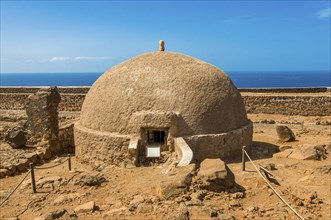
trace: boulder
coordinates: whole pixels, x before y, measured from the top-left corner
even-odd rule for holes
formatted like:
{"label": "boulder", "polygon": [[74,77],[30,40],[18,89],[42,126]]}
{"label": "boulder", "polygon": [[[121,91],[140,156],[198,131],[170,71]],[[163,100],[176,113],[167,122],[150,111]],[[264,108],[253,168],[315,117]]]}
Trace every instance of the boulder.
{"label": "boulder", "polygon": [[229,189],[234,186],[235,182],[235,177],[233,173],[221,159],[206,159],[200,164],[200,168],[198,173],[197,176],[202,180],[203,184],[203,188],[213,191],[218,191],[216,192],[223,191]]}
{"label": "boulder", "polygon": [[[321,159],[320,151],[321,145],[312,145],[306,144],[295,150],[287,157],[292,159],[307,160],[316,160]],[[323,149],[324,149],[323,145],[322,148]],[[322,159],[324,159],[323,156]],[[323,155],[325,155],[324,153]]]}
{"label": "boulder", "polygon": [[295,136],[291,129],[286,126],[284,126],[278,125],[277,127],[276,125],[276,130],[279,140],[280,141],[282,142],[295,141]]}
{"label": "boulder", "polygon": [[10,130],[9,130],[7,134],[5,136],[5,140],[12,148],[17,149],[24,147],[27,141],[26,136],[26,135],[25,131],[19,128],[14,128]]}
{"label": "boulder", "polygon": [[90,202],[77,206],[74,210],[76,214],[83,213],[91,213],[93,212],[95,207],[95,203],[94,201],[90,201]]}
{"label": "boulder", "polygon": [[175,174],[171,176],[166,176],[163,181],[161,181],[156,189],[157,194],[162,198],[166,199],[173,198],[183,193],[187,190],[191,183],[192,179],[192,173],[195,169],[195,164],[191,164],[183,167],[177,167],[175,170]]}

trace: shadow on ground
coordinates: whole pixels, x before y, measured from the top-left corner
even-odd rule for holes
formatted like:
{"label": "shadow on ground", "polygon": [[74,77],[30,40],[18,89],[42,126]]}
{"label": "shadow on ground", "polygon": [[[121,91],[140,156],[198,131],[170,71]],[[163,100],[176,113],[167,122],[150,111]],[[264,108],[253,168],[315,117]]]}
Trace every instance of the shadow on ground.
{"label": "shadow on ground", "polygon": [[254,141],[250,155],[250,158],[251,156],[252,160],[261,159],[272,158],[274,154],[280,151],[279,148],[279,146],[269,143],[265,142]]}

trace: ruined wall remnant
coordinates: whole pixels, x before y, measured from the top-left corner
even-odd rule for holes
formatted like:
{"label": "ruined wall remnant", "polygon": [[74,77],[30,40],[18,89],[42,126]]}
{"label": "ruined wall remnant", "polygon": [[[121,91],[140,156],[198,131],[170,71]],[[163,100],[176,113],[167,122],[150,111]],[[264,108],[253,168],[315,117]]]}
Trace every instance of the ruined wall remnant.
{"label": "ruined wall remnant", "polygon": [[29,96],[26,105],[26,111],[28,118],[27,123],[28,143],[34,145],[40,146],[48,148],[53,152],[58,151],[60,147],[58,139],[59,134],[58,117],[58,111],[57,109],[61,98],[59,93],[57,87],[50,87],[46,88],[39,89],[35,94]]}

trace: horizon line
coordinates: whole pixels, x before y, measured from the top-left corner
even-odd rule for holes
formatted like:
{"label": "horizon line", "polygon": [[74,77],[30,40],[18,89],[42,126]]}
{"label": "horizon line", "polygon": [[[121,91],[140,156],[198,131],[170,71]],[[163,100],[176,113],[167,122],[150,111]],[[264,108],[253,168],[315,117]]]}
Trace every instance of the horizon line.
{"label": "horizon line", "polygon": [[[104,71],[87,71],[81,72],[77,71],[67,72],[29,72],[0,72],[0,74],[85,74],[98,73],[102,73],[102,74],[108,71],[108,70]],[[267,72],[287,72],[291,71],[296,72],[305,72],[320,71],[331,72],[331,69],[324,69],[304,70],[298,70],[300,69],[292,70],[281,70],[283,69],[275,70],[235,70],[226,70],[220,69],[226,73],[227,72]]]}

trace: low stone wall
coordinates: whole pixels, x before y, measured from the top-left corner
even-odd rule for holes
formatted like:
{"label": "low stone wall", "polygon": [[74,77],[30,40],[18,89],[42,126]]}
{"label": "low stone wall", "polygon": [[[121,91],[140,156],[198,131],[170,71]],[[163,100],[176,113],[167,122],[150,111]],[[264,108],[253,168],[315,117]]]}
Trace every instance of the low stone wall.
{"label": "low stone wall", "polygon": [[[267,89],[239,89],[244,100],[247,112],[250,113],[280,114],[289,115],[320,116],[331,116],[331,97],[330,88],[273,88]],[[24,110],[26,101],[28,96],[38,91],[41,87],[0,87],[0,110]],[[57,87],[61,95],[61,101],[59,105],[59,111],[80,111],[86,94],[90,87]]]}
{"label": "low stone wall", "polygon": [[220,158],[225,161],[233,159],[237,159],[241,157],[242,150],[242,146],[245,145],[248,152],[250,152],[252,144],[253,128],[253,124],[252,122],[238,129],[225,133],[218,134],[200,135],[189,136],[183,137],[188,145],[189,145],[193,152],[193,160],[200,162],[207,158]]}
{"label": "low stone wall", "polygon": [[297,115],[310,116],[331,116],[331,96],[311,96],[307,95],[303,96],[297,96],[293,95],[287,96],[279,96],[275,95],[269,96],[254,96],[242,94],[246,109],[247,113],[252,113],[256,114],[260,113],[269,114]]}
{"label": "low stone wall", "polygon": [[[78,160],[82,162],[90,165],[96,168],[100,166],[105,166],[110,164],[124,166],[125,160],[129,160],[128,149],[129,144],[130,140],[130,136],[120,135],[116,135],[111,133],[105,132],[97,132],[83,127],[77,122],[74,128],[74,141],[76,149],[75,154]],[[126,162],[131,162],[130,160]]]}
{"label": "low stone wall", "polygon": [[[4,89],[0,89],[0,110],[25,110],[25,106],[29,95],[33,94],[38,91],[39,86],[38,88],[28,89],[23,88],[21,89],[17,88],[9,89],[11,88]],[[80,111],[85,98],[85,96],[88,91],[89,90],[85,88],[79,89],[80,88],[72,89],[61,88],[59,91],[61,95],[61,100],[58,107],[58,111]],[[67,93],[71,91],[73,93]]]}

